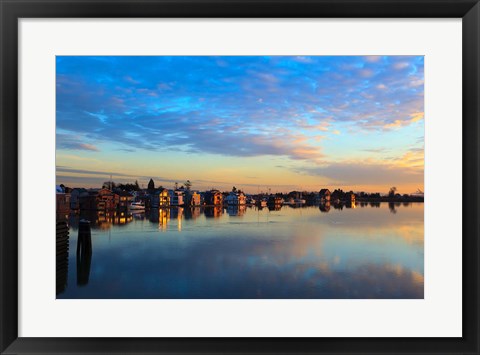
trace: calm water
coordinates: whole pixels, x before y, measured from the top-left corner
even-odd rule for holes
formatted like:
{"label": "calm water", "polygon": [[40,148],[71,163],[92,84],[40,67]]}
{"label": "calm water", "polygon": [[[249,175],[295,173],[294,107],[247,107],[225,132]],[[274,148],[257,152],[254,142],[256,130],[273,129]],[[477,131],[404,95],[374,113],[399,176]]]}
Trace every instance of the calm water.
{"label": "calm water", "polygon": [[70,217],[70,244],[67,285],[57,298],[339,298],[424,298],[424,203],[396,204],[381,203],[363,206],[357,202],[356,208],[330,209],[327,213],[318,207],[293,208],[286,205],[276,212],[249,206],[243,209],[209,208],[159,210],[128,216],[88,216],[92,223],[92,257],[77,264],[76,255],[79,216]]}

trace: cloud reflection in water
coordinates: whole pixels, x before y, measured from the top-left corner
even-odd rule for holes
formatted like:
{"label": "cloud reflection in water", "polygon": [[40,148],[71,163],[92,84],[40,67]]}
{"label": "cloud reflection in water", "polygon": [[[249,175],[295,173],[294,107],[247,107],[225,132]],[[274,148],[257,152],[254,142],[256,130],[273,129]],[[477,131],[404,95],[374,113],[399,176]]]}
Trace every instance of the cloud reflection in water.
{"label": "cloud reflection in water", "polygon": [[[279,211],[257,210],[249,208],[236,217],[223,212],[212,218],[210,213],[171,213],[159,229],[161,219],[136,218],[126,225],[112,225],[111,229],[92,229],[93,255],[89,285],[78,288],[71,281],[60,298],[277,298],[327,298],[334,299],[357,298],[424,298],[423,203],[397,207],[397,214],[390,213],[387,203],[378,208],[367,207],[354,209],[332,210],[324,214],[316,207],[293,209],[285,206]],[[73,232],[71,243],[76,243],[75,237],[77,233]],[[70,263],[76,258],[70,254]]]}

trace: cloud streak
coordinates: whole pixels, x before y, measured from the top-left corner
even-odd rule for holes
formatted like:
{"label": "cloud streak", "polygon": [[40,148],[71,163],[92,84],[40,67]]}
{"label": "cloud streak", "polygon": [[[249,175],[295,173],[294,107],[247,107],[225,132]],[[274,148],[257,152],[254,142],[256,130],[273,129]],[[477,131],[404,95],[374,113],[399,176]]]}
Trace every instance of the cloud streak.
{"label": "cloud streak", "polygon": [[78,137],[74,135],[70,135],[57,133],[56,136],[56,141],[57,149],[79,150],[83,150],[97,152],[100,150],[94,145],[89,143],[84,142]]}
{"label": "cloud streak", "polygon": [[334,163],[323,167],[305,168],[301,170],[308,174],[318,175],[326,177],[339,184],[352,186],[357,185],[379,185],[383,184],[387,181],[394,185],[396,184],[415,183],[423,184],[423,172],[415,171],[411,169],[400,168],[379,163],[350,163]]}

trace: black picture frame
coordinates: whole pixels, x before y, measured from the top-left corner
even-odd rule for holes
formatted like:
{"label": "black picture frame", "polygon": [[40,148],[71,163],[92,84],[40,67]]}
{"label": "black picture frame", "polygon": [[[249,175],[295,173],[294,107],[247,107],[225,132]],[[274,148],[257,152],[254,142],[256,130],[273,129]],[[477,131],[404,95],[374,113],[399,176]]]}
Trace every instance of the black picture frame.
{"label": "black picture frame", "polygon": [[[57,354],[80,353],[101,354],[106,353],[163,354],[234,353],[343,354],[394,354],[480,354],[479,335],[479,231],[478,204],[479,149],[480,51],[480,6],[477,0],[275,0],[139,0],[94,1],[90,0],[0,0],[1,22],[1,87],[0,104],[1,108],[0,127],[1,136],[0,153],[1,157],[0,174],[0,293],[0,353],[7,354],[46,353]],[[463,153],[463,185],[462,189],[463,205],[462,231],[463,247],[463,337],[459,338],[18,338],[18,190],[18,119],[18,18],[90,18],[204,17],[219,18],[299,17],[394,18],[462,18],[463,74]]]}

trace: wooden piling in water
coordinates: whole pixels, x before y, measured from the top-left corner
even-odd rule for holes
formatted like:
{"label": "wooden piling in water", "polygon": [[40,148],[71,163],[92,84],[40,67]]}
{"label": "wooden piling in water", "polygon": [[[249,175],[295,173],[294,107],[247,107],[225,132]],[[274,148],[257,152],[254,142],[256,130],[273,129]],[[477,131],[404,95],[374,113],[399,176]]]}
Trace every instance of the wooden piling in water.
{"label": "wooden piling in water", "polygon": [[69,228],[67,223],[64,219],[56,222],[56,294],[62,293],[65,289],[67,284],[68,272],[68,263],[69,241]]}
{"label": "wooden piling in water", "polygon": [[77,277],[77,285],[81,286],[88,284],[90,271],[92,252],[91,230],[90,226],[90,222],[82,219],[79,223],[79,229],[78,234],[76,255]]}

